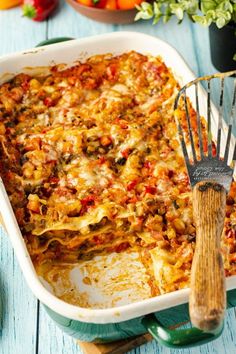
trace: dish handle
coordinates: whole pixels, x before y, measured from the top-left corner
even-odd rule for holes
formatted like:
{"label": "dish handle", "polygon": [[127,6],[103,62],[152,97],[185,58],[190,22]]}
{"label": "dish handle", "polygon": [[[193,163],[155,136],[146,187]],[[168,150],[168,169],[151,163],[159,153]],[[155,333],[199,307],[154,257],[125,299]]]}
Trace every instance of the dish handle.
{"label": "dish handle", "polygon": [[193,327],[185,329],[170,329],[162,325],[159,321],[154,314],[151,314],[146,316],[142,319],[142,323],[147,330],[159,344],[172,348],[179,349],[192,347],[204,344],[216,339],[220,336],[223,330],[224,324],[220,326],[215,330],[211,332],[206,332]]}

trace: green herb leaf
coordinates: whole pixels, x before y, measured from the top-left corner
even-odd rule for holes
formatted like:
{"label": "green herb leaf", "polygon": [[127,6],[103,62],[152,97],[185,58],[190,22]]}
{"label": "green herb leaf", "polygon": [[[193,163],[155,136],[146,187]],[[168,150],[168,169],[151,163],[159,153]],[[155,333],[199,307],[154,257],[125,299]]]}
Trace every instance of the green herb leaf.
{"label": "green herb leaf", "polygon": [[216,20],[216,24],[219,29],[225,26],[226,22],[226,20],[222,17],[221,17]]}

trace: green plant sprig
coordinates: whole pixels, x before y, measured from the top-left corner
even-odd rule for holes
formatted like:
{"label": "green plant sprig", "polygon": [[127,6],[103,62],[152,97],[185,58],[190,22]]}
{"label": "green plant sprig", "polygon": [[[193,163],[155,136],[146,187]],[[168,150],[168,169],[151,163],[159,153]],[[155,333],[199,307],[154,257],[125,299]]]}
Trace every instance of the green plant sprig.
{"label": "green plant sprig", "polygon": [[137,6],[138,12],[134,20],[144,19],[145,20],[153,19],[153,25],[159,22],[162,17],[164,23],[168,22],[173,15],[177,17],[179,24],[183,19],[186,14],[191,20],[200,24],[204,26],[209,26],[214,22],[218,28],[222,28],[230,22],[236,23],[236,0],[167,0],[157,0],[152,3],[144,2],[139,6]]}

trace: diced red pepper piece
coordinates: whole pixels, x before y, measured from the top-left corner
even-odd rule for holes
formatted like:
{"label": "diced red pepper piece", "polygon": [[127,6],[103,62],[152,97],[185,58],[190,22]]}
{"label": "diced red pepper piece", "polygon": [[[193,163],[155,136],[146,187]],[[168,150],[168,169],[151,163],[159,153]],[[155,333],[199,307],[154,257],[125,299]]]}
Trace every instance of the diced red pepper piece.
{"label": "diced red pepper piece", "polygon": [[157,188],[152,186],[145,186],[145,193],[148,194],[148,193],[153,195],[156,194],[157,190]]}
{"label": "diced red pepper piece", "polygon": [[124,242],[122,243],[116,247],[115,248],[115,252],[119,253],[126,250],[130,245],[129,242]]}
{"label": "diced red pepper piece", "polygon": [[149,161],[145,161],[144,166],[145,168],[150,169],[151,167],[151,162]]}
{"label": "diced red pepper piece", "polygon": [[98,164],[101,165],[105,163],[106,162],[106,158],[103,156],[101,156],[98,160]]}
{"label": "diced red pepper piece", "polygon": [[54,104],[53,100],[49,97],[46,97],[43,102],[44,102],[44,104],[48,107],[52,107]]}
{"label": "diced red pepper piece", "polygon": [[138,182],[137,179],[134,180],[128,183],[127,188],[128,191],[130,191],[134,189]]}
{"label": "diced red pepper piece", "polygon": [[25,92],[26,91],[29,89],[29,80],[27,80],[23,81],[23,83],[21,85],[21,86]]}
{"label": "diced red pepper piece", "polygon": [[127,159],[130,153],[130,149],[128,148],[124,150],[121,152],[121,154],[122,156]]}
{"label": "diced red pepper piece", "polygon": [[88,196],[84,198],[80,201],[83,206],[89,206],[94,205],[95,197],[93,196]]}
{"label": "diced red pepper piece", "polygon": [[111,64],[107,67],[106,72],[107,76],[109,81],[115,81],[117,78],[117,73],[118,71],[117,64],[113,63],[114,64]]}
{"label": "diced red pepper piece", "polygon": [[80,201],[82,205],[81,212],[80,210],[80,215],[82,215],[87,212],[90,207],[94,206],[95,202],[95,197],[91,195],[86,197],[81,200]]}
{"label": "diced red pepper piece", "polygon": [[50,184],[56,184],[61,180],[59,178],[55,177],[51,177],[49,180]]}

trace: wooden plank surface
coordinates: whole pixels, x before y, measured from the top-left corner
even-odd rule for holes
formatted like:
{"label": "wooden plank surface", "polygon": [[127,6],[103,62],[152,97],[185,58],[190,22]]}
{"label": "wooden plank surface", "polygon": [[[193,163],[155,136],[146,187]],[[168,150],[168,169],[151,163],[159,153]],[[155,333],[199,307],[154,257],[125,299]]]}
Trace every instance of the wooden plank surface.
{"label": "wooden plank surface", "polygon": [[124,354],[128,352],[129,350],[136,349],[136,348],[153,340],[153,338],[148,332],[147,334],[141,335],[136,337],[105,344],[97,344],[85,342],[78,342],[79,345],[84,354]]}
{"label": "wooden plank surface", "polygon": [[3,313],[2,314],[2,330],[0,336],[0,354],[11,354],[15,353],[20,354],[30,354],[34,353],[31,348],[35,348],[36,340],[37,300],[32,295],[19,268],[9,241],[6,234],[0,229],[0,290]]}
{"label": "wooden plank surface", "polygon": [[[86,19],[75,12],[62,1],[60,11],[51,19],[47,22],[41,23],[35,23],[21,17],[19,9],[0,12],[0,55],[33,47],[37,43],[47,38],[62,36],[69,36],[79,38],[114,31],[128,30],[142,32],[157,36],[171,44],[178,50],[195,73],[201,75],[214,72],[209,55],[209,47],[208,30],[186,21],[179,26],[173,19],[168,25],[151,26],[148,22],[140,22],[132,25],[120,26],[102,24]],[[12,249],[6,235],[0,230],[0,286],[3,303],[3,328],[0,334],[0,354],[83,354],[76,341],[62,332],[47,315],[42,306],[38,306],[37,301],[28,288],[20,271]],[[189,350],[171,350],[157,345],[155,341],[149,343],[131,351],[129,354],[236,354],[236,322],[235,309],[230,309],[227,314],[224,333],[219,339],[207,345]]]}

